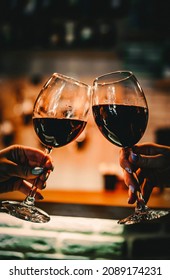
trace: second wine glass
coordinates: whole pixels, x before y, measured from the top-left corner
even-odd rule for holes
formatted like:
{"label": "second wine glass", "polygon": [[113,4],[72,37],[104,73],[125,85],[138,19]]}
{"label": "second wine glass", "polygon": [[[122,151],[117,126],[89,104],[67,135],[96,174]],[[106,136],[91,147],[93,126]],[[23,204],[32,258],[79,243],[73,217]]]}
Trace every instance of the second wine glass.
{"label": "second wine glass", "polygon": [[[35,102],[32,116],[34,129],[39,139],[44,146],[47,154],[54,148],[58,148],[67,145],[78,137],[84,129],[86,125],[89,111],[91,104],[91,87],[84,83],[75,79],[58,73],[54,73],[45,84],[39,94]],[[37,188],[36,179],[30,193],[23,202],[5,201],[2,203],[3,207],[8,213],[21,219],[33,222],[40,223],[48,222],[50,220],[50,216],[46,212],[34,206],[36,192]]]}
{"label": "second wine glass", "polygon": [[[108,73],[95,79],[93,83],[93,87],[92,108],[95,121],[99,129],[105,138],[113,144],[126,149],[132,148],[142,137],[146,129],[148,121],[148,108],[146,99],[143,91],[137,79],[133,73],[129,71],[115,71],[117,72]],[[135,209],[135,213],[128,217],[119,221],[119,223],[128,224],[138,223],[144,221],[155,219],[168,214],[168,211],[152,210],[146,206],[140,190],[136,192],[138,196],[137,201],[137,205]],[[138,180],[136,174],[134,173],[136,180]]]}

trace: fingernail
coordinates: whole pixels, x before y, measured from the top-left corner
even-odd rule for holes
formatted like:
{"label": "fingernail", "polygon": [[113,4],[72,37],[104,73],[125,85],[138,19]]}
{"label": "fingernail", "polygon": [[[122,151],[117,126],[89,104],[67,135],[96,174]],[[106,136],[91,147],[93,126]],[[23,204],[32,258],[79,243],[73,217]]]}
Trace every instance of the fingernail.
{"label": "fingernail", "polygon": [[48,172],[42,174],[40,178],[42,179],[40,180],[46,181],[48,178],[50,174],[49,170]]}
{"label": "fingernail", "polygon": [[46,184],[44,184],[41,188],[42,190],[46,188]]}
{"label": "fingernail", "polygon": [[135,191],[135,190],[134,186],[130,185],[129,184],[129,188],[133,194]]}
{"label": "fingernail", "polygon": [[137,162],[139,158],[139,155],[135,154],[136,153],[131,152],[131,157],[133,161],[133,162]]}
{"label": "fingernail", "polygon": [[129,203],[127,204],[133,204],[133,202],[130,197],[127,202]]}
{"label": "fingernail", "polygon": [[33,175],[39,175],[43,173],[44,169],[43,167],[34,167],[31,172]]}
{"label": "fingernail", "polygon": [[125,169],[128,173],[132,174],[132,170],[130,168],[126,167]]}
{"label": "fingernail", "polygon": [[37,199],[39,200],[43,200],[45,198],[40,194],[39,193]]}
{"label": "fingernail", "polygon": [[45,180],[47,180],[50,174],[50,172],[47,172],[45,175]]}
{"label": "fingernail", "polygon": [[135,203],[136,199],[136,196],[133,192],[132,194],[128,199],[128,204],[132,204]]}

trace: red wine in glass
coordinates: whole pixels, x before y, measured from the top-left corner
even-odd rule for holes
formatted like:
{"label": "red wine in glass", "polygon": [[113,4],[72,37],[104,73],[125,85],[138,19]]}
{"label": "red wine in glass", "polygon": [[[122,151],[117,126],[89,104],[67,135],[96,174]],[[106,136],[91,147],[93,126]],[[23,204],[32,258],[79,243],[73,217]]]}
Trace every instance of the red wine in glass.
{"label": "red wine in glass", "polygon": [[116,145],[120,147],[131,147],[139,141],[143,135],[145,131],[147,125],[148,119],[148,109],[145,107],[129,105],[113,104],[101,104],[99,105],[93,105],[92,108],[95,121],[102,134],[106,137],[107,140]]}
{"label": "red wine in glass", "polygon": [[62,118],[64,119],[52,118],[46,118],[42,117],[44,118],[33,118],[33,123],[34,129],[41,142],[47,147],[52,148],[61,147],[66,145],[73,141],[73,140],[79,136],[84,129],[87,123],[88,122],[80,120],[74,119],[70,119]]}

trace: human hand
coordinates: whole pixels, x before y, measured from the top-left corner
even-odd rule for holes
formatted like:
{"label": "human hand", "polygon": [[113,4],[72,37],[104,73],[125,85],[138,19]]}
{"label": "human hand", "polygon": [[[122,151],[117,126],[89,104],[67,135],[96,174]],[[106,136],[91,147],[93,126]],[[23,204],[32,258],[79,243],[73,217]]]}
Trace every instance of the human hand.
{"label": "human hand", "polygon": [[140,186],[142,187],[141,191],[145,201],[147,203],[154,187],[159,187],[161,188],[166,187],[170,187],[170,147],[168,146],[160,145],[152,143],[143,143],[145,144],[140,144],[133,147],[133,149],[121,149],[120,154],[120,164],[124,171],[124,180],[125,184],[130,188],[128,193],[129,197],[128,203],[132,204],[136,201],[137,197],[137,190],[139,190]]}
{"label": "human hand", "polygon": [[[37,178],[36,182],[36,186],[40,189],[44,189],[46,185],[45,182],[48,177],[50,171],[54,170],[53,169],[51,158],[49,155],[46,155],[41,151],[37,149],[29,147],[18,145],[13,145],[0,151],[0,193],[12,191],[19,191],[27,195],[28,195],[31,189],[31,185],[34,183],[36,178]],[[35,199],[43,199],[43,196],[37,191]]]}

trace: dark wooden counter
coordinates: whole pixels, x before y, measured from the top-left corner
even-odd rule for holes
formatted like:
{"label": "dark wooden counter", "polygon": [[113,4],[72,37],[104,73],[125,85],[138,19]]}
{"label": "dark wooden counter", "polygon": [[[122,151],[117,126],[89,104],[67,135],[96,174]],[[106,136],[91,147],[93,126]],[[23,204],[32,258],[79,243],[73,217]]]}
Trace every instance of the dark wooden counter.
{"label": "dark wooden counter", "polygon": [[[133,213],[133,209],[135,205],[129,205],[127,202],[127,189],[120,187],[113,191],[106,191],[94,192],[77,191],[55,190],[46,190],[42,192],[44,196],[44,200],[40,202],[36,202],[36,206],[40,207],[46,211],[51,215],[81,217],[86,217],[106,219],[120,219],[125,217]],[[148,206],[152,208],[170,209],[170,192],[166,190],[160,194],[158,190],[155,190],[152,195],[149,201]],[[0,194],[0,201],[5,200],[23,200],[25,196],[23,194],[16,192],[10,193]],[[170,221],[169,214],[164,220]]]}

